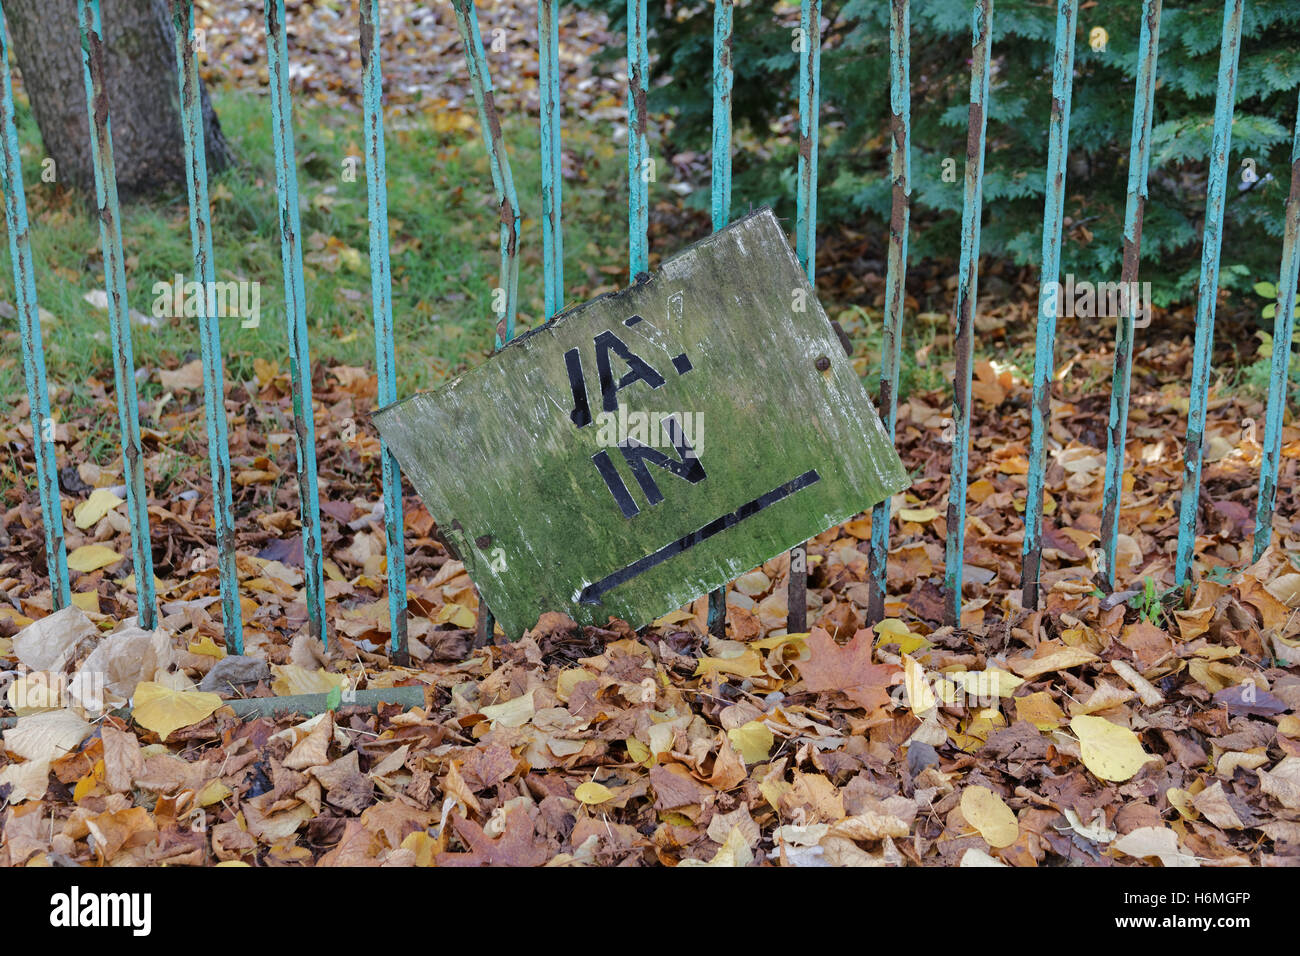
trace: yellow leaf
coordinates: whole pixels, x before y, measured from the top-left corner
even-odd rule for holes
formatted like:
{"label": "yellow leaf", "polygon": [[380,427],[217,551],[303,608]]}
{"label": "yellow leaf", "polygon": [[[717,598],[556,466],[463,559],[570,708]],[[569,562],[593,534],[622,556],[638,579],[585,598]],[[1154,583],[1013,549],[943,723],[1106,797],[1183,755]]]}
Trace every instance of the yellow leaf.
{"label": "yellow leaf", "polygon": [[711,860],[707,862],[693,859],[684,859],[677,865],[681,867],[747,867],[753,862],[754,856],[739,827],[734,825],[729,836]]}
{"label": "yellow leaf", "polygon": [[1026,720],[1042,731],[1054,730],[1065,721],[1065,714],[1048,693],[1040,691],[1015,700],[1017,720]]}
{"label": "yellow leaf", "polygon": [[911,654],[928,643],[924,637],[912,633],[902,621],[895,619],[884,619],[874,626],[874,630],[878,637],[877,644],[880,645],[893,643],[898,645],[901,653],[906,654]]}
{"label": "yellow leaf", "polygon": [[438,845],[439,841],[433,838],[425,831],[416,831],[409,834],[402,840],[401,848],[411,850],[416,854],[416,867],[428,867],[433,865],[433,860],[438,851]]}
{"label": "yellow leaf", "polygon": [[773,734],[763,721],[754,720],[728,731],[728,736],[733,746],[747,765],[761,762],[767,759],[774,741]]}
{"label": "yellow leaf", "polygon": [[197,793],[195,800],[196,805],[205,807],[221,801],[232,795],[232,790],[219,780],[213,780]]}
{"label": "yellow leaf", "polygon": [[122,555],[106,546],[98,544],[91,544],[79,547],[67,555],[67,564],[70,569],[82,573],[86,573],[115,564],[123,559]]}
{"label": "yellow leaf", "polygon": [[1189,820],[1196,820],[1200,818],[1200,814],[1192,805],[1193,795],[1186,790],[1178,788],[1168,788],[1166,792],[1166,798],[1169,804],[1174,807],[1183,818]]}
{"label": "yellow leaf", "polygon": [[912,712],[919,718],[937,706],[937,701],[923,666],[908,655],[903,655],[906,694]]}
{"label": "yellow leaf", "polygon": [[154,682],[140,682],[134,691],[132,717],[137,724],[157,733],[164,741],[173,731],[202,722],[223,705],[219,694],[193,691],[177,691]]}
{"label": "yellow leaf", "polygon": [[98,759],[90,772],[78,780],[73,793],[73,803],[80,803],[87,795],[93,792],[97,785],[103,782],[105,775],[105,765],[103,759]]}
{"label": "yellow leaf", "polygon": [[481,708],[480,712],[487,718],[497,724],[507,727],[519,727],[531,720],[536,711],[532,690],[525,694],[500,704]]}
{"label": "yellow leaf", "polygon": [[939,513],[935,508],[915,509],[902,508],[896,513],[901,521],[909,521],[919,523],[927,523],[939,517]]}
{"label": "yellow leaf", "polygon": [[100,609],[98,593],[94,591],[74,593],[71,596],[72,604],[82,610],[87,612],[98,613]]}
{"label": "yellow leaf", "polygon": [[614,798],[615,794],[603,785],[593,781],[589,781],[578,786],[574,792],[574,796],[582,803],[588,805],[595,805],[606,802]]}
{"label": "yellow leaf", "polygon": [[629,755],[634,762],[649,766],[653,763],[652,756],[647,745],[643,743],[635,737],[629,737],[625,742]]}
{"label": "yellow leaf", "polygon": [[459,629],[473,629],[476,625],[476,618],[475,613],[455,602],[444,606],[439,612],[435,620],[435,624],[444,624],[449,622]]}
{"label": "yellow leaf", "polygon": [[989,845],[998,848],[1010,846],[1017,840],[1019,832],[1017,819],[1012,811],[999,795],[984,786],[969,786],[962,792],[961,803],[962,816],[977,829]]}
{"label": "yellow leaf", "polygon": [[193,642],[188,646],[188,651],[193,654],[210,656],[219,660],[225,657],[227,652],[222,648],[217,646],[211,637],[205,636],[199,640]]}
{"label": "yellow leaf", "polygon": [[77,528],[84,530],[93,526],[108,513],[123,502],[110,488],[96,488],[87,500],[76,505],[73,510],[74,520]]}
{"label": "yellow leaf", "polygon": [[750,646],[742,653],[732,658],[706,657],[699,657],[693,676],[698,676],[721,673],[728,673],[744,678],[758,677],[763,674],[762,656]]}
{"label": "yellow leaf", "polygon": [[1011,697],[1017,687],[1024,683],[1024,680],[998,668],[989,668],[983,671],[968,671],[952,673],[947,676],[955,683],[963,688],[968,695],[984,699],[995,697]]}
{"label": "yellow leaf", "polygon": [[298,664],[272,665],[274,677],[271,688],[275,696],[328,693],[336,687],[342,690],[348,688],[346,675],[329,673],[322,668],[312,671]]}
{"label": "yellow leaf", "polygon": [[1126,781],[1135,775],[1141,767],[1154,757],[1144,751],[1136,734],[1127,728],[1119,726],[1102,717],[1082,715],[1072,718],[1070,728],[1080,740],[1082,760],[1086,767],[1100,779],[1118,782]]}
{"label": "yellow leaf", "polygon": [[596,679],[597,675],[594,672],[581,667],[577,667],[561,671],[557,678],[555,694],[560,700],[567,703],[571,695],[576,688],[578,684]]}

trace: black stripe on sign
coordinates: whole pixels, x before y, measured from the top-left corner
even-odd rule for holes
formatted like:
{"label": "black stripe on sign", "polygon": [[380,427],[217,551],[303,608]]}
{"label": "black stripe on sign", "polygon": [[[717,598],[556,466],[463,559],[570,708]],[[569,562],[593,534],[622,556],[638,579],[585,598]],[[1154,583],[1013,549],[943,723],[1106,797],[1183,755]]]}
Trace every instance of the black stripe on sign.
{"label": "black stripe on sign", "polygon": [[578,596],[578,603],[590,605],[601,605],[600,595],[703,542],[820,480],[818,472],[814,469],[744,504],[734,511],[715,519],[697,530],[686,535],[585,587]]}

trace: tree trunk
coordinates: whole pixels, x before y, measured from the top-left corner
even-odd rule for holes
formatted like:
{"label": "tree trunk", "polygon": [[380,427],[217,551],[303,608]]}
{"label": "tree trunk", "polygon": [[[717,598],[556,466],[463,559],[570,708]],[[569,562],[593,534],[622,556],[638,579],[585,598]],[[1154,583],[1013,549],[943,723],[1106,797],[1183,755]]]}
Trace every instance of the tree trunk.
{"label": "tree trunk", "polygon": [[[119,192],[124,199],[156,191],[176,189],[184,184],[184,158],[174,32],[166,0],[101,0],[107,58],[106,81]],[[76,0],[5,0],[5,12],[22,81],[39,127],[46,155],[54,160],[56,180],[93,194],[94,185]],[[203,87],[202,106],[209,171],[216,172],[228,166],[234,159]]]}

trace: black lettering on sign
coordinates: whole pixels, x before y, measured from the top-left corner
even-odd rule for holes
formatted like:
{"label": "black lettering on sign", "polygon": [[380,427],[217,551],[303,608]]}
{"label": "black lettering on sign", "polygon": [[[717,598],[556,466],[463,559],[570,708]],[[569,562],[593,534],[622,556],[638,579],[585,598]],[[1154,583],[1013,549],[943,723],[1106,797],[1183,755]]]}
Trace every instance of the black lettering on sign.
{"label": "black lettering on sign", "polygon": [[651,507],[663,501],[663,495],[649,471],[646,463],[655,465],[696,485],[707,477],[699,458],[686,439],[681,425],[673,415],[661,420],[660,424],[681,459],[676,461],[662,452],[644,445],[635,439],[628,438],[618,446]]}
{"label": "black lettering on sign", "polygon": [[631,496],[608,453],[602,450],[592,457],[593,461],[618,505],[624,517],[629,519],[636,516],[640,509]]}
{"label": "black lettering on sign", "polygon": [[[598,375],[604,412],[616,412],[618,407],[617,393],[637,381],[644,381],[654,390],[664,385],[665,378],[644,360],[631,351],[629,347],[611,331],[606,330],[595,337]],[[616,353],[630,368],[615,385],[610,360],[610,352]]]}
{"label": "black lettering on sign", "polygon": [[592,421],[583,374],[581,355],[576,347],[565,352],[565,362],[571,390],[573,397],[574,406],[570,413],[570,418],[574,425],[579,428],[584,427]]}
{"label": "black lettering on sign", "polygon": [[821,480],[817,470],[810,470],[796,478],[746,503],[735,511],[717,518],[700,528],[678,539],[597,581],[584,587],[577,597],[579,604],[601,605],[600,596],[615,587],[757,514],[766,508]]}

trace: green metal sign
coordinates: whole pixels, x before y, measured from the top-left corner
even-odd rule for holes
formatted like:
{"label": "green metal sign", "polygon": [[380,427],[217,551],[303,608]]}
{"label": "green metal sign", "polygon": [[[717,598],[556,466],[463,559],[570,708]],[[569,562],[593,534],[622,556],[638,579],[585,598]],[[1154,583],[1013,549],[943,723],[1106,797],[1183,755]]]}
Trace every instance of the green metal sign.
{"label": "green metal sign", "polygon": [[507,634],[516,638],[546,610],[563,610],[579,623],[605,624],[612,615],[639,627],[907,487],[909,478],[771,210],[761,209],[665,261],[658,275],[563,313],[551,322],[512,341],[490,359],[433,393],[422,393],[377,411],[377,426]]}

